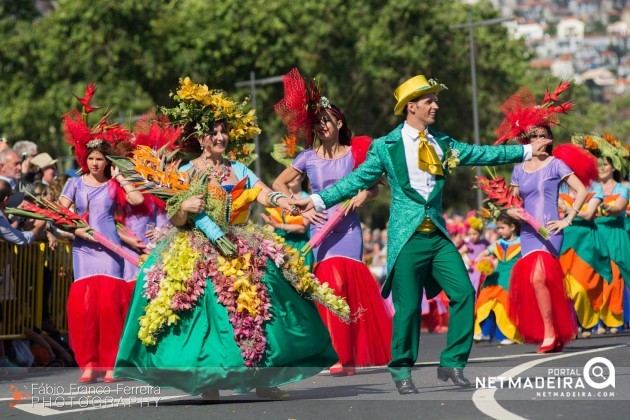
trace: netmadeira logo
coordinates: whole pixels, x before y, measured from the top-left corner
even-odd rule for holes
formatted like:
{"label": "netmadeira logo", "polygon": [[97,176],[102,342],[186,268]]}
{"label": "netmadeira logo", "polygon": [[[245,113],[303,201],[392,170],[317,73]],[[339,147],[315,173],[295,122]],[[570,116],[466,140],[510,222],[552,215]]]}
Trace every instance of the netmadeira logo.
{"label": "netmadeira logo", "polygon": [[549,368],[544,376],[508,377],[499,376],[495,377],[476,377],[476,389],[529,389],[535,391],[536,397],[545,398],[608,398],[615,397],[616,375],[615,367],[610,360],[602,357],[594,357],[587,362],[582,369],[578,368]]}

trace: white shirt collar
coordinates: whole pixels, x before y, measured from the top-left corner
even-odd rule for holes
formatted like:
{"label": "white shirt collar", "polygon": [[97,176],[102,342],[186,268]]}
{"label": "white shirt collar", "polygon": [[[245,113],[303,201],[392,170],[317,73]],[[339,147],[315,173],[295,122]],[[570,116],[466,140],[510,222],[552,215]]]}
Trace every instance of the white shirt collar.
{"label": "white shirt collar", "polygon": [[[401,132],[410,137],[410,138],[415,141],[419,139],[418,138],[420,131],[417,129],[404,122]],[[428,129],[424,131],[428,132],[427,133],[427,139],[429,134]]]}

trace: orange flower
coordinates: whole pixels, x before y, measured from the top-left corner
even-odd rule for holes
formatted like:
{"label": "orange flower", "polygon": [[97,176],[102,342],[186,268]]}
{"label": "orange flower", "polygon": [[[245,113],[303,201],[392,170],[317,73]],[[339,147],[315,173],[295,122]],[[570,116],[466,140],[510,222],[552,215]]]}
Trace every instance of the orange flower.
{"label": "orange flower", "polygon": [[593,151],[597,151],[599,148],[598,144],[589,136],[586,136],[585,139],[585,144],[586,148]]}
{"label": "orange flower", "polygon": [[296,154],[297,149],[296,148],[296,137],[293,135],[288,135],[282,139],[282,141],[285,146],[285,153],[287,157],[294,157]]}
{"label": "orange flower", "polygon": [[620,142],[611,134],[607,132],[604,133],[604,138],[612,145],[618,147],[620,147]]}

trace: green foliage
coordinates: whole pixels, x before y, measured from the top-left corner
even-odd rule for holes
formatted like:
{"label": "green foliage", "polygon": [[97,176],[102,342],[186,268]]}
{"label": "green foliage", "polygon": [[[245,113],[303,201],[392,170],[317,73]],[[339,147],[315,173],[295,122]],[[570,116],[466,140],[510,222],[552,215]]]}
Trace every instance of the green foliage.
{"label": "green foliage", "polygon": [[[469,38],[467,29],[450,29],[451,25],[466,23],[469,10],[476,21],[498,17],[488,0],[469,6],[458,0],[423,2],[408,0],[239,0],[173,0],[149,2],[145,0],[58,0],[53,11],[41,17],[32,0],[5,0],[0,6],[0,29],[5,37],[0,45],[0,133],[13,141],[26,138],[39,142],[42,149],[61,155],[68,150],[61,132],[61,115],[78,104],[71,94],[81,94],[89,81],[98,84],[94,104],[109,106],[121,122],[160,106],[174,106],[168,94],[176,88],[179,78],[185,76],[233,94],[238,101],[251,94],[248,88],[235,91],[234,82],[248,80],[253,70],[258,78],[284,74],[296,65],[308,76],[319,77],[325,94],[347,113],[351,129],[356,133],[381,137],[401,121],[393,116],[393,89],[407,78],[420,73],[439,79],[450,88],[440,95],[440,111],[434,128],[470,143],[473,136]],[[530,54],[521,41],[508,41],[507,31],[500,25],[475,28],[476,65],[482,143],[492,143],[494,130],[503,118],[497,107],[525,82]],[[630,125],[621,110],[628,108],[628,99],[620,99],[607,106],[592,103],[581,86],[573,89],[578,106],[570,128],[585,131],[607,128],[622,139],[630,133]],[[273,113],[273,105],[283,96],[280,83],[259,88],[257,96],[258,120],[263,132],[261,136],[263,179],[269,183],[283,168],[268,155],[285,132],[280,121]],[[444,207],[467,208],[475,205],[475,192],[471,190],[473,170],[458,167],[447,186]],[[542,81],[534,75],[531,80]]]}

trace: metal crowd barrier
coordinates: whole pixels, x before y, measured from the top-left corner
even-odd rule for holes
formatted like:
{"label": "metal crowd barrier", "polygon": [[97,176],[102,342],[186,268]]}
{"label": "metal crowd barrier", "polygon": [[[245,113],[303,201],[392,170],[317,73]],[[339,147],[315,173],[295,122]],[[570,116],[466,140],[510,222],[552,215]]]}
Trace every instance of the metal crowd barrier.
{"label": "metal crowd barrier", "polygon": [[72,279],[72,243],[60,241],[54,251],[43,243],[34,243],[28,246],[17,246],[0,240],[0,339],[9,339],[24,338],[24,328],[41,327],[47,312],[54,328],[62,332],[67,332],[66,303]]}

